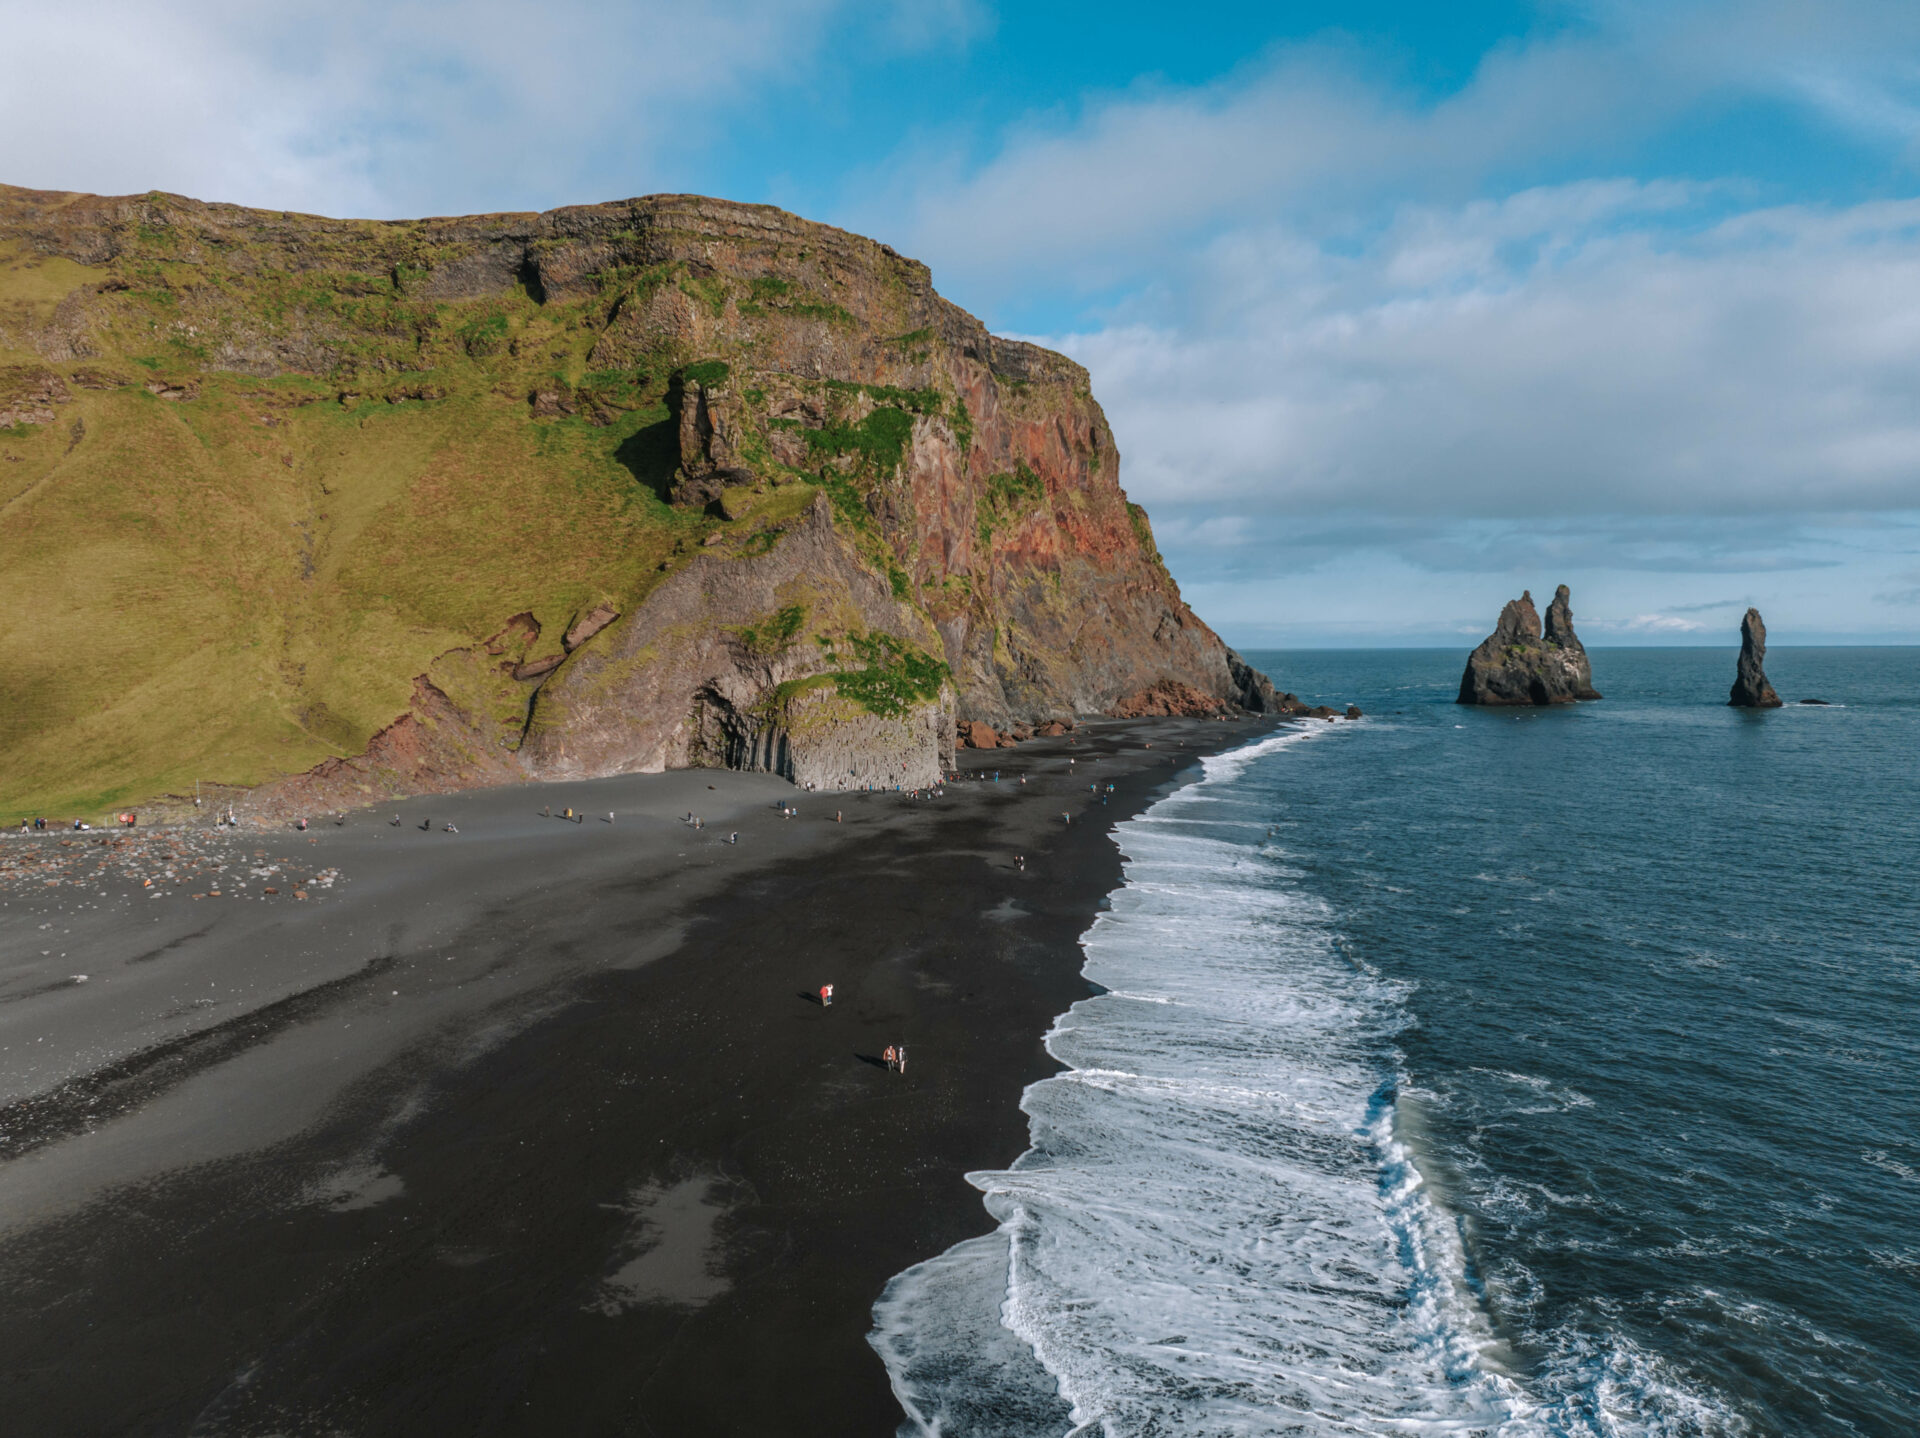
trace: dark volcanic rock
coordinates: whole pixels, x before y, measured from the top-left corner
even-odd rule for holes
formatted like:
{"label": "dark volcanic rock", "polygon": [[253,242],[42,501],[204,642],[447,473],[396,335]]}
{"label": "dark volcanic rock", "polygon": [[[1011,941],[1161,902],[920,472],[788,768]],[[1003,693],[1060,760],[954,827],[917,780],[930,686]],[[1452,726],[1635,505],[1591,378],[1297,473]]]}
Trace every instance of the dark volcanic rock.
{"label": "dark volcanic rock", "polygon": [[1730,706],[1764,708],[1781,707],[1782,701],[1767,679],[1763,668],[1766,640],[1765,626],[1758,609],[1750,607],[1746,612],[1742,624],[1742,646],[1737,667],[1737,673],[1728,702]]}
{"label": "dark volcanic rock", "polygon": [[1233,693],[1229,696],[1244,709],[1256,713],[1273,714],[1281,711],[1281,700],[1269,678],[1263,673],[1253,668],[1235,651],[1228,649],[1225,654]]}
{"label": "dark volcanic rock", "polygon": [[1504,607],[1495,631],[1472,652],[1466,665],[1457,702],[1478,705],[1546,705],[1602,698],[1592,686],[1589,659],[1573,628],[1568,586],[1560,585],[1550,606],[1544,633],[1529,591]]}

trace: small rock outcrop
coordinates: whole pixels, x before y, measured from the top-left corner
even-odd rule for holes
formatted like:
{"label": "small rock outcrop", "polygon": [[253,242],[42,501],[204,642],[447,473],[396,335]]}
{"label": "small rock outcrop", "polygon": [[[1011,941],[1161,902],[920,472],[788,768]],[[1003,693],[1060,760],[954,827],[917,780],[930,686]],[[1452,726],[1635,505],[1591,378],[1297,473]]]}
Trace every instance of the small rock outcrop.
{"label": "small rock outcrop", "polygon": [[1732,687],[1728,704],[1733,707],[1762,708],[1781,707],[1783,702],[1766,677],[1763,666],[1766,642],[1766,631],[1761,615],[1756,608],[1749,607],[1743,619],[1741,628],[1742,642],[1735,681]]}
{"label": "small rock outcrop", "polygon": [[1494,632],[1469,655],[1457,700],[1461,704],[1498,706],[1525,705],[1541,706],[1602,698],[1592,686],[1590,662],[1573,626],[1568,586],[1560,585],[1550,606],[1544,630],[1528,590],[1504,607]]}

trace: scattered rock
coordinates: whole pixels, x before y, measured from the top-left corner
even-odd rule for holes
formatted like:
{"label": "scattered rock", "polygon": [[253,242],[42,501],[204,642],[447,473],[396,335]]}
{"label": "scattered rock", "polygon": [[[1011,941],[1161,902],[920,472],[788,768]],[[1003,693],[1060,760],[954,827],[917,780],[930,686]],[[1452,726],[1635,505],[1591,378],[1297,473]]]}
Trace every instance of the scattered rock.
{"label": "scattered rock", "polygon": [[1180,681],[1164,679],[1121,700],[1112,707],[1111,714],[1119,718],[1164,717],[1211,717],[1222,712],[1229,702],[1204,693],[1190,685]]}
{"label": "scattered rock", "polygon": [[27,366],[23,367],[0,367],[0,428],[22,425],[39,425],[52,423],[56,417],[53,405],[67,403],[71,396],[64,381],[49,370]]}
{"label": "scattered rock", "polygon": [[123,373],[105,368],[93,366],[83,366],[73,370],[70,375],[71,382],[79,388],[93,390],[109,390],[129,384],[131,380]]}
{"label": "scattered rock", "polygon": [[528,661],[515,665],[510,673],[517,680],[529,680],[543,677],[558,667],[564,660],[566,656],[563,652]]}
{"label": "scattered rock", "polygon": [[1040,737],[1047,738],[1060,737],[1068,732],[1067,726],[1059,720],[1053,720],[1042,725],[1034,732]]}
{"label": "scattered rock", "polygon": [[1825,706],[1829,706],[1830,702],[1823,699],[1815,698],[1804,698],[1796,702],[1802,705]]}
{"label": "scattered rock", "polygon": [[1456,702],[1475,705],[1547,705],[1602,698],[1592,687],[1589,659],[1573,628],[1568,586],[1560,585],[1550,606],[1544,633],[1529,591],[1504,607],[1495,631],[1472,652],[1467,663]]}
{"label": "scattered rock", "polygon": [[1306,717],[1329,721],[1336,719],[1340,712],[1326,705],[1312,707],[1306,711]]}
{"label": "scattered rock", "polygon": [[1757,608],[1749,607],[1742,621],[1742,648],[1737,664],[1736,680],[1732,686],[1728,703],[1731,707],[1765,708],[1782,707],[1782,701],[1765,676],[1763,666],[1766,641],[1765,625]]}
{"label": "scattered rock", "polygon": [[998,748],[998,735],[993,726],[982,721],[969,721],[958,725],[958,740],[967,747],[978,749]]}
{"label": "scattered rock", "polygon": [[619,617],[620,611],[610,603],[601,603],[579,618],[566,632],[562,641],[565,650],[569,653],[593,637]]}
{"label": "scattered rock", "polygon": [[1357,720],[1365,716],[1362,709],[1357,705],[1350,704],[1346,709],[1345,716],[1348,720]]}
{"label": "scattered rock", "polygon": [[516,652],[523,654],[540,635],[541,627],[531,611],[524,611],[511,617],[498,632],[483,642],[486,652],[494,656]]}

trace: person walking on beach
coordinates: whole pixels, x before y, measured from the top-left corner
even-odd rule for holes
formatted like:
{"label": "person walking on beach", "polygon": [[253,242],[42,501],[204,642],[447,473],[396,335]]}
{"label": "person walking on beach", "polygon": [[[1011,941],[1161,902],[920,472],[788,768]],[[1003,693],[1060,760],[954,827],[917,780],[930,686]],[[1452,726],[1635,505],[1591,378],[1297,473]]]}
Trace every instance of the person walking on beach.
{"label": "person walking on beach", "polygon": [[730,833],[727,842],[732,845],[737,845],[738,839],[738,834],[736,830]]}
{"label": "person walking on beach", "polygon": [[894,1072],[896,1065],[896,1050],[894,1045],[888,1045],[883,1051],[883,1058],[885,1065],[889,1072]]}
{"label": "person walking on beach", "polygon": [[609,811],[607,817],[607,821],[611,826],[615,821],[615,815],[614,811]]}
{"label": "person walking on beach", "polygon": [[906,1049],[904,1045],[895,1046],[895,1071],[899,1074],[904,1075],[906,1064]]}
{"label": "person walking on beach", "polygon": [[820,1001],[823,1008],[830,1007],[833,999],[833,984],[823,984],[819,991]]}

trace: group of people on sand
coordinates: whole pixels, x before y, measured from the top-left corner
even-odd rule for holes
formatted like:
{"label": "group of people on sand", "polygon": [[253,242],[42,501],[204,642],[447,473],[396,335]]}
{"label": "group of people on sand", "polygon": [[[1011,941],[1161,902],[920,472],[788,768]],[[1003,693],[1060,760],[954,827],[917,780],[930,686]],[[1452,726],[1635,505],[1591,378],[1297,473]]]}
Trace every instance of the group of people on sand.
{"label": "group of people on sand", "polygon": [[[904,1075],[906,1063],[906,1047],[902,1044],[889,1044],[883,1051],[882,1057],[885,1065],[890,1072]],[[822,1008],[832,1007],[834,995],[834,986],[830,983],[819,986],[818,999]]]}

